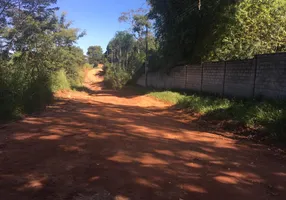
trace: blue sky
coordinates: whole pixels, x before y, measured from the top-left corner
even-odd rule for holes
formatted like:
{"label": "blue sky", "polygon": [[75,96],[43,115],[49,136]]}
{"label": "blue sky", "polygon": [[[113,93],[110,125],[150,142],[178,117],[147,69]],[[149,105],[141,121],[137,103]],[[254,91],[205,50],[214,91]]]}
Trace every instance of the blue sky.
{"label": "blue sky", "polygon": [[146,0],[58,0],[57,4],[60,8],[60,12],[67,11],[67,19],[73,21],[73,27],[79,28],[82,30],[86,30],[87,34],[84,38],[82,38],[78,41],[78,45],[86,52],[88,47],[94,45],[100,45],[103,49],[105,51],[107,45],[110,40],[114,35],[116,31],[128,29],[128,25],[123,23],[118,23],[118,18],[122,12],[125,12],[131,9],[137,9],[141,7],[146,7]]}

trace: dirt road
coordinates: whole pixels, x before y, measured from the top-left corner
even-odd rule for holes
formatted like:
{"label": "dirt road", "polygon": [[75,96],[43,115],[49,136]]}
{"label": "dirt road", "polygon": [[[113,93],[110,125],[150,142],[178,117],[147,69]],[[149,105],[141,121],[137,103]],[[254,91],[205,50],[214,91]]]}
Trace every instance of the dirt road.
{"label": "dirt road", "polygon": [[9,124],[0,129],[0,200],[6,200],[87,200],[110,199],[124,200],[131,199],[142,199],[146,200],[157,199],[191,200],[196,199],[252,199],[286,199],[286,162],[264,146],[250,143],[240,142],[211,129],[204,129],[194,122],[189,124],[184,123],[184,117],[166,104],[146,96],[138,95],[130,91],[115,92],[103,89],[102,84],[102,77],[98,75],[99,70],[92,70],[87,75],[85,87],[78,89],[82,92],[63,92],[58,94],[58,99],[54,105],[49,107],[47,111],[36,117],[29,117],[21,121]]}

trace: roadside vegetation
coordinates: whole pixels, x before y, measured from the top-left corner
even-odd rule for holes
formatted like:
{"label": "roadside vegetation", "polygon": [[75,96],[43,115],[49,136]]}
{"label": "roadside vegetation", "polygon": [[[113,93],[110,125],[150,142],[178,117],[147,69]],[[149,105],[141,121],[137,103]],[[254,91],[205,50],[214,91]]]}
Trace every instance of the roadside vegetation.
{"label": "roadside vegetation", "polygon": [[[282,52],[286,50],[285,40],[286,34],[286,19],[285,15],[286,11],[286,0],[269,0],[265,1],[259,0],[219,0],[215,1],[211,0],[200,1],[194,0],[184,1],[170,0],[166,1],[158,0],[147,0],[148,6],[148,10],[141,9],[125,12],[119,17],[119,21],[129,24],[130,28],[124,32],[118,32],[110,42],[104,55],[104,58],[106,66],[113,66],[107,71],[108,75],[106,81],[114,88],[120,88],[127,83],[126,79],[131,79],[137,71],[147,65],[149,71],[153,71],[162,70],[167,71],[176,65],[214,61],[248,59],[252,58],[258,54]],[[129,78],[125,75],[129,73]]]}
{"label": "roadside vegetation", "polygon": [[[286,2],[281,0],[258,1],[254,0],[230,1],[223,0],[215,1],[210,0],[202,1],[183,1],[179,3],[175,0],[164,1],[158,0],[148,0],[150,11],[140,9],[136,11],[132,10],[121,14],[119,21],[130,23],[130,29],[125,32],[118,32],[110,42],[105,55],[106,70],[105,80],[108,85],[116,89],[121,88],[129,82],[135,76],[139,68],[144,69],[146,63],[149,71],[167,71],[177,65],[210,61],[235,60],[253,58],[256,54],[283,52],[286,50],[285,42],[286,32],[285,22]],[[168,91],[164,92],[153,92],[149,95],[187,109],[192,112],[200,114],[204,119],[227,120],[245,127],[267,132],[270,137],[286,141],[286,110],[285,101],[275,101],[233,100],[208,96],[192,95],[185,95],[178,93]]]}
{"label": "roadside vegetation", "polygon": [[257,54],[273,53],[285,51],[285,43],[286,29],[285,25],[286,21],[285,15],[286,11],[286,0],[216,0],[218,1],[208,0],[200,1],[194,0],[184,1],[168,0],[167,2],[159,0],[149,0],[151,8],[149,14],[149,18],[154,20],[154,26],[156,37],[160,47],[159,53],[167,65],[161,65],[160,68],[170,68],[179,63],[199,63],[206,61],[213,61],[243,59],[252,58]]}
{"label": "roadside vegetation", "polygon": [[110,88],[116,89],[120,89],[125,85],[126,85],[128,81],[132,78],[132,72],[129,72],[125,69],[116,65],[110,65],[112,64],[107,65],[107,64],[105,65],[106,69],[104,79],[105,85]]}
{"label": "roadside vegetation", "polygon": [[[150,66],[151,69],[168,71],[171,68],[179,64],[194,63],[199,63],[207,61],[214,61],[248,59],[253,57],[258,54],[284,52],[286,51],[285,41],[286,33],[285,19],[286,7],[286,1],[282,0],[278,0],[258,1],[254,0],[228,1],[223,0],[215,1],[210,0],[202,1],[183,1],[179,3],[175,0],[171,0],[167,3],[159,0],[149,0],[150,7],[149,18],[154,20],[154,27],[156,38],[158,42],[157,60],[159,65]],[[178,106],[189,110],[194,113],[199,113],[202,118],[221,121],[228,120],[236,124],[235,128],[239,129],[239,125],[257,130],[261,133],[265,131],[267,135],[273,138],[286,141],[286,101],[250,100],[241,101],[202,95],[185,95],[173,92],[153,92],[149,94],[161,100],[170,102]]]}
{"label": "roadside vegetation", "polygon": [[53,0],[37,1],[26,1],[22,0],[18,1],[3,0],[0,4],[1,9],[0,20],[0,120],[5,120],[18,117],[25,113],[30,113],[43,110],[53,99],[53,92],[64,89],[69,89],[74,86],[82,84],[82,72],[85,59],[83,52],[80,48],[75,46],[77,39],[85,35],[85,33],[76,28],[72,28],[72,23],[67,21],[65,12],[60,17],[56,16],[55,12],[58,8],[53,5],[57,2]]}
{"label": "roadside vegetation", "polygon": [[101,47],[102,46],[90,46],[88,49],[87,54],[88,62],[92,67],[96,68],[99,64],[103,63],[103,51]]}
{"label": "roadside vegetation", "polygon": [[[149,72],[161,70],[167,73],[173,67],[177,65],[210,61],[249,59],[258,54],[284,52],[286,51],[285,39],[286,33],[285,19],[286,7],[286,1],[280,0],[259,1],[255,0],[238,0],[230,1],[226,0],[184,1],[170,0],[166,1],[156,0],[148,0],[149,10],[140,9],[136,11],[132,10],[121,14],[119,21],[130,24],[130,29],[124,32],[118,32],[108,45],[104,58],[107,69],[105,79],[106,84],[115,89],[121,88],[131,80],[141,68],[140,73],[144,72],[146,64]],[[174,92],[167,91],[163,92],[153,92],[149,95],[187,109],[192,112],[200,114],[204,119],[227,120],[245,127],[267,132],[270,137],[286,141],[286,110],[285,101],[275,101],[233,100],[208,96],[192,95],[185,95]]]}
{"label": "roadside vegetation", "polygon": [[184,109],[194,114],[199,114],[200,118],[206,120],[226,121],[235,125],[236,130],[241,126],[265,133],[263,136],[269,137],[272,139],[276,139],[286,141],[286,101],[278,100],[267,101],[245,100],[227,99],[213,96],[199,95],[198,94],[188,95],[176,92],[168,91],[149,92],[148,95],[160,100],[176,105],[176,107]]}
{"label": "roadside vegetation", "polygon": [[106,72],[105,81],[106,85],[111,87],[114,89],[120,89],[129,82],[132,78],[136,71],[145,66],[146,60],[146,56],[150,56],[153,52],[157,51],[157,48],[154,33],[147,30],[151,29],[151,23],[147,16],[147,10],[140,9],[135,11],[133,10],[124,13],[119,17],[119,21],[126,23],[131,24],[130,29],[126,31],[118,31],[108,44],[107,50],[104,55],[104,63],[107,69]]}

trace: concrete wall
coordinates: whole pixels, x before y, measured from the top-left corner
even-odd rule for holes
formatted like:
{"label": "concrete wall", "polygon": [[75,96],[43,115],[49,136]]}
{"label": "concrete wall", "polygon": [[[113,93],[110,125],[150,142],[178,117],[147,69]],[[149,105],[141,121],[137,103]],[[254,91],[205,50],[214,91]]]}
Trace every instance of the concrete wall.
{"label": "concrete wall", "polygon": [[159,85],[159,80],[158,82],[157,77],[158,73],[149,73],[148,76],[147,80],[147,84],[150,88],[151,87],[157,88],[157,82]]}
{"label": "concrete wall", "polygon": [[261,55],[257,56],[257,69],[255,85],[255,95],[260,96],[264,96],[276,98],[285,98],[286,96],[286,54],[282,53],[281,54],[277,54]]}
{"label": "concrete wall", "polygon": [[138,85],[145,87],[145,75],[141,75],[143,76],[140,76],[136,83]]}
{"label": "concrete wall", "polygon": [[215,63],[207,63],[203,64],[203,72],[202,91],[209,93],[220,94],[220,95],[223,94],[223,89],[224,75],[225,63],[223,62],[217,62]]}
{"label": "concrete wall", "polygon": [[193,65],[189,66],[186,66],[186,88],[184,89],[187,89],[195,91],[201,91],[202,76],[202,66],[200,65]]}
{"label": "concrete wall", "polygon": [[184,89],[185,87],[186,77],[186,73],[185,66],[178,66],[180,67],[173,68],[170,74],[173,80],[174,80],[172,86],[172,88],[177,89]]}
{"label": "concrete wall", "polygon": [[[199,91],[221,95],[230,96],[250,98],[257,96],[263,96],[269,98],[286,98],[286,53],[280,53],[276,54],[257,55],[256,58],[248,60],[233,61],[206,63],[201,64],[203,65],[190,65],[175,67],[169,73],[155,72],[148,73],[147,82],[147,86],[162,89],[183,89],[193,91]],[[143,75],[138,79],[137,84],[145,87],[145,75]]]}
{"label": "concrete wall", "polygon": [[225,84],[224,89],[224,94],[227,96],[250,97],[253,95],[254,80],[255,68],[254,60],[245,60],[243,61],[236,61],[226,62]]}

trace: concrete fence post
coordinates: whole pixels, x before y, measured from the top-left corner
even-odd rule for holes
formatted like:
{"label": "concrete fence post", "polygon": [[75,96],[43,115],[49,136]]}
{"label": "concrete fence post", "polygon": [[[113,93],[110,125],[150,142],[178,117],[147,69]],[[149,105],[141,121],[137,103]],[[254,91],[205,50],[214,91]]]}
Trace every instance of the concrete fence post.
{"label": "concrete fence post", "polygon": [[185,90],[187,88],[188,76],[188,72],[187,69],[188,71],[187,67],[188,67],[186,64],[185,69]]}
{"label": "concrete fence post", "polygon": [[252,95],[254,99],[255,96],[256,84],[257,72],[258,58],[257,57],[259,56],[255,55],[254,60],[254,71],[253,86],[253,90]]}
{"label": "concrete fence post", "polygon": [[145,87],[148,87],[148,72],[146,72],[145,77]]}
{"label": "concrete fence post", "polygon": [[224,68],[223,81],[222,94],[223,97],[225,93],[225,87],[226,73],[227,63],[228,62],[224,61]]}
{"label": "concrete fence post", "polygon": [[203,64],[204,65],[205,64],[201,63],[201,86],[200,91],[202,94],[203,90],[203,78],[204,72],[203,74],[204,68]]}

